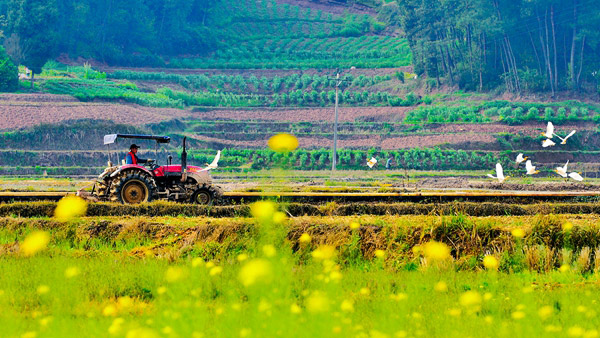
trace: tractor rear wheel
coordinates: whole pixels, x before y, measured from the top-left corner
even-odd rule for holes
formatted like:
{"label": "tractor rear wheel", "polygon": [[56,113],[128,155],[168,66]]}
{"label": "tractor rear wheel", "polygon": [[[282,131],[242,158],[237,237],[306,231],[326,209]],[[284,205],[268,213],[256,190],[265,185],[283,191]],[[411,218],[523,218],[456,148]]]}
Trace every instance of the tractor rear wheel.
{"label": "tractor rear wheel", "polygon": [[191,202],[195,204],[208,205],[212,205],[217,197],[221,195],[219,190],[215,186],[204,184],[197,188],[191,197]]}
{"label": "tractor rear wheel", "polygon": [[151,179],[146,176],[135,173],[129,173],[120,179],[115,190],[115,194],[118,199],[118,201],[124,204],[137,204],[151,201],[154,193],[154,184],[152,184]]}

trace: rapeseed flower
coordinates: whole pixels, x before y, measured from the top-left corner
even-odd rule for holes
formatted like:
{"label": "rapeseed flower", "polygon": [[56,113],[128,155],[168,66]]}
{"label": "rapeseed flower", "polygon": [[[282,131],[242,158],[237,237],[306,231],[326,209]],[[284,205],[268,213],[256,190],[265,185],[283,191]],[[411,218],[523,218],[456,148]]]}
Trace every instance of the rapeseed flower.
{"label": "rapeseed flower", "polygon": [[159,336],[154,330],[147,328],[138,328],[130,330],[126,334],[125,338],[159,338]]}
{"label": "rapeseed flower", "polygon": [[309,243],[311,241],[311,237],[308,233],[304,233],[300,236],[299,241],[301,243]]}
{"label": "rapeseed flower", "polygon": [[357,222],[351,222],[350,224],[350,228],[353,230],[360,228],[360,224]]}
{"label": "rapeseed flower", "polygon": [[482,301],[482,296],[476,291],[466,291],[460,296],[459,301],[460,304],[465,307],[474,309],[479,307],[481,305]]}
{"label": "rapeseed flower", "polygon": [[572,230],[573,226],[574,225],[570,222],[567,222],[562,225],[562,229],[565,231],[569,231]]}
{"label": "rapeseed flower", "polygon": [[165,280],[169,283],[173,283],[181,280],[185,278],[187,273],[187,272],[184,268],[180,267],[170,267],[166,270],[165,275]]}
{"label": "rapeseed flower", "polygon": [[538,314],[541,319],[544,320],[548,319],[553,313],[554,312],[552,307],[550,306],[543,306],[538,310]]}
{"label": "rapeseed flower", "polygon": [[264,259],[253,259],[244,265],[240,271],[238,276],[240,281],[243,285],[247,287],[259,283],[270,283],[272,279],[273,275],[272,267],[270,262]]}
{"label": "rapeseed flower", "polygon": [[210,269],[209,274],[211,276],[215,276],[220,274],[223,270],[224,269],[220,266],[214,266],[214,267]]}
{"label": "rapeseed flower", "polygon": [[522,311],[516,311],[512,313],[511,316],[513,319],[517,320],[521,319],[525,317],[525,313]]}
{"label": "rapeseed flower", "polygon": [[50,288],[46,285],[40,285],[39,287],[38,285],[37,292],[40,296],[41,295],[47,294],[50,290]]}
{"label": "rapeseed flower", "polygon": [[435,284],[434,289],[435,291],[440,292],[446,292],[448,291],[448,287],[445,281],[439,281],[439,282]]}
{"label": "rapeseed flower", "polygon": [[499,264],[498,260],[494,256],[490,255],[486,255],[483,260],[483,264],[487,270],[498,270]]}
{"label": "rapeseed flower", "polygon": [[324,245],[317,248],[317,249],[312,252],[312,257],[318,260],[328,260],[332,259],[335,255],[336,254],[334,246]]}
{"label": "rapeseed flower", "polygon": [[73,278],[79,275],[80,274],[80,270],[78,267],[74,267],[74,266],[66,269],[64,274],[66,278]]}
{"label": "rapeseed flower", "polygon": [[516,228],[511,231],[512,236],[519,239],[524,237],[525,235],[525,231],[523,229],[519,228]]}
{"label": "rapeseed flower", "polygon": [[377,251],[376,249],[374,253],[377,258],[384,258],[386,254],[384,250],[382,250],[378,249]]}
{"label": "rapeseed flower", "polygon": [[268,145],[270,149],[276,152],[289,152],[294,150],[299,146],[298,140],[295,136],[285,133],[281,133],[271,137],[268,141]]}
{"label": "rapeseed flower", "polygon": [[276,250],[274,246],[270,244],[266,244],[268,245],[264,245],[262,249],[263,250],[263,254],[267,257],[274,257],[276,254]]}
{"label": "rapeseed flower", "polygon": [[305,302],[307,310],[312,313],[321,313],[329,311],[330,304],[329,300],[325,295],[320,292],[315,291],[307,298]]}
{"label": "rapeseed flower", "polygon": [[47,248],[47,246],[50,240],[50,236],[47,232],[41,231],[34,231],[27,236],[20,246],[20,251],[26,256],[32,256],[41,251]]}
{"label": "rapeseed flower", "polygon": [[424,254],[426,258],[435,261],[440,261],[445,260],[450,258],[450,248],[446,244],[439,242],[434,241],[430,241],[424,245]]}
{"label": "rapeseed flower", "polygon": [[343,300],[340,306],[340,307],[342,311],[347,312],[353,312],[354,310],[354,305],[352,301],[348,300]]}
{"label": "rapeseed flower", "polygon": [[72,195],[68,195],[60,200],[57,205],[54,212],[54,217],[61,221],[68,221],[72,219],[77,217],[84,216],[87,210],[87,203],[81,198],[77,196]]}
{"label": "rapeseed flower", "polygon": [[268,201],[261,201],[253,203],[250,207],[250,211],[252,216],[261,222],[269,223],[273,221],[273,217],[276,211],[276,207],[275,203]]}

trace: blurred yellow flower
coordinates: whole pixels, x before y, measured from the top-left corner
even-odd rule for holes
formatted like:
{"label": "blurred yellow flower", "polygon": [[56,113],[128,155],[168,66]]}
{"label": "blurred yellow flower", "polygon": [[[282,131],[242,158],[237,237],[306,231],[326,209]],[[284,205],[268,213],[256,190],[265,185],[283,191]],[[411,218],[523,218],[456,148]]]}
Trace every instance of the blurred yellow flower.
{"label": "blurred yellow flower", "polygon": [[163,286],[157,288],[157,292],[160,296],[161,295],[167,292],[167,288]]}
{"label": "blurred yellow flower", "polygon": [[382,250],[378,249],[377,251],[376,249],[374,253],[377,258],[384,258],[386,254],[384,250]]}
{"label": "blurred yellow flower", "polygon": [[215,276],[220,274],[223,270],[224,269],[220,266],[214,266],[214,267],[210,269],[209,274],[211,276]]}
{"label": "blurred yellow flower", "polygon": [[181,280],[185,278],[187,273],[187,272],[184,268],[176,266],[171,266],[166,270],[165,275],[165,280],[169,283],[173,283]]}
{"label": "blurred yellow flower", "polygon": [[50,236],[47,232],[41,231],[34,231],[27,236],[20,246],[20,251],[26,256],[31,256],[47,248],[47,246],[50,240]]}
{"label": "blurred yellow flower", "polygon": [[281,133],[271,137],[268,141],[268,145],[271,150],[278,152],[287,152],[295,150],[299,146],[298,140],[295,136],[285,133]]}
{"label": "blurred yellow flower", "polygon": [[270,262],[264,259],[253,259],[244,265],[240,271],[238,276],[240,281],[243,285],[247,287],[253,285],[257,283],[267,283],[271,282],[273,275],[272,267]]}
{"label": "blurred yellow flower", "polygon": [[72,278],[78,276],[80,273],[80,271],[78,267],[70,267],[66,269],[64,274],[66,278]]}
{"label": "blurred yellow flower", "polygon": [[522,311],[516,311],[512,313],[511,316],[513,319],[517,320],[521,319],[525,317],[525,313]]}
{"label": "blurred yellow flower", "polygon": [[574,225],[570,222],[567,222],[562,225],[562,229],[565,231],[569,231],[572,230],[573,226]]}
{"label": "blurred yellow flower", "polygon": [[563,272],[568,272],[570,270],[570,266],[568,264],[564,264],[560,266],[559,271],[565,273]]}
{"label": "blurred yellow flower", "polygon": [[341,310],[345,312],[353,312],[354,310],[354,305],[352,301],[348,300],[343,300],[340,306]]}
{"label": "blurred yellow flower", "polygon": [[37,293],[40,295],[47,294],[50,290],[49,286],[45,285],[39,285],[37,289]]}
{"label": "blurred yellow flower", "polygon": [[287,218],[287,216],[284,212],[278,211],[274,213],[273,218],[273,222],[277,224],[281,224],[285,222]]}
{"label": "blurred yellow flower", "polygon": [[422,246],[420,245],[415,245],[411,250],[415,256],[416,255],[417,255],[421,253],[422,251]]}
{"label": "blurred yellow flower", "polygon": [[523,238],[525,235],[525,231],[523,229],[519,228],[516,228],[511,231],[512,236],[516,238]]}
{"label": "blurred yellow flower", "polygon": [[424,254],[426,258],[435,261],[445,260],[450,258],[450,248],[445,244],[440,242],[434,241],[430,241],[424,245]]}
{"label": "blurred yellow flower", "polygon": [[244,338],[250,336],[251,332],[252,332],[251,330],[246,328],[242,328],[239,333],[240,338]]}
{"label": "blurred yellow flower", "polygon": [[21,338],[36,338],[37,336],[37,332],[35,331],[30,331],[23,333],[21,336]]}
{"label": "blurred yellow flower", "polygon": [[84,216],[87,210],[87,203],[81,198],[77,196],[72,195],[68,195],[59,201],[56,208],[54,212],[54,217],[62,221],[67,221],[77,217]]}
{"label": "blurred yellow flower", "polygon": [[203,259],[199,257],[197,257],[192,260],[192,267],[200,267],[204,265],[205,263]]}
{"label": "blurred yellow flower", "polygon": [[124,319],[122,318],[115,318],[113,321],[113,322],[109,328],[108,331],[111,335],[117,335],[121,332],[122,328],[122,324],[124,323]]}
{"label": "blurred yellow flower", "polygon": [[435,291],[440,292],[446,292],[448,291],[448,287],[445,281],[439,281],[439,282],[435,284],[434,289]]}
{"label": "blurred yellow flower", "polygon": [[582,327],[576,326],[572,326],[574,327],[570,327],[567,331],[567,335],[571,337],[579,337],[584,335],[585,331]]}
{"label": "blurred yellow flower", "polygon": [[328,260],[332,259],[335,255],[336,254],[335,249],[333,246],[328,245],[324,245],[317,248],[317,249],[312,252],[312,257],[318,260]]}
{"label": "blurred yellow flower", "polygon": [[117,312],[117,307],[113,304],[108,304],[103,310],[103,312],[102,312],[104,316],[116,316]]}
{"label": "blurred yellow flower", "polygon": [[447,314],[451,316],[457,317],[461,315],[461,309],[457,308],[451,308],[447,310]]}
{"label": "blurred yellow flower", "polygon": [[351,222],[350,224],[350,228],[354,230],[360,228],[360,224],[357,222]]}
{"label": "blurred yellow flower", "polygon": [[259,201],[254,203],[250,207],[250,211],[252,216],[261,222],[265,222],[269,223],[273,221],[273,217],[276,211],[276,206],[274,202],[268,201]]}
{"label": "blurred yellow flower", "polygon": [[459,303],[463,306],[468,307],[473,307],[478,306],[481,304],[482,300],[482,296],[476,291],[466,291],[461,295],[459,299]]}
{"label": "blurred yellow flower", "polygon": [[44,327],[49,325],[48,324],[53,320],[53,318],[52,316],[48,316],[39,320],[40,326]]}
{"label": "blurred yellow flower", "polygon": [[300,314],[302,311],[302,309],[295,303],[290,306],[290,312],[293,314]]}
{"label": "blurred yellow flower", "polygon": [[248,255],[244,253],[237,255],[237,260],[240,262],[242,262],[248,259]]}
{"label": "blurred yellow flower", "polygon": [[483,264],[487,270],[497,270],[499,266],[499,263],[495,256],[490,255],[486,255],[483,260]]}
{"label": "blurred yellow flower", "polygon": [[541,319],[544,320],[548,319],[553,313],[553,308],[550,306],[543,306],[538,310],[538,314]]}
{"label": "blurred yellow flower", "polygon": [[306,308],[310,313],[318,313],[327,312],[329,309],[329,299],[325,295],[320,292],[315,291],[305,300]]}
{"label": "blurred yellow flower", "polygon": [[558,332],[562,331],[562,328],[559,326],[553,325],[549,325],[545,327],[545,331],[548,332]]}
{"label": "blurred yellow flower", "polygon": [[304,233],[300,236],[299,241],[299,242],[304,243],[309,243],[311,241],[311,237],[308,233]]}
{"label": "blurred yellow flower", "polygon": [[159,338],[159,337],[158,333],[151,329],[147,328],[137,328],[135,329],[129,330],[126,335],[125,338]]}
{"label": "blurred yellow flower", "polygon": [[276,250],[274,246],[270,244],[266,244],[268,245],[264,245],[262,249],[263,250],[263,254],[267,257],[274,257],[276,254]]}
{"label": "blurred yellow flower", "polygon": [[364,287],[360,289],[359,293],[364,296],[366,296],[370,295],[370,290],[368,288]]}

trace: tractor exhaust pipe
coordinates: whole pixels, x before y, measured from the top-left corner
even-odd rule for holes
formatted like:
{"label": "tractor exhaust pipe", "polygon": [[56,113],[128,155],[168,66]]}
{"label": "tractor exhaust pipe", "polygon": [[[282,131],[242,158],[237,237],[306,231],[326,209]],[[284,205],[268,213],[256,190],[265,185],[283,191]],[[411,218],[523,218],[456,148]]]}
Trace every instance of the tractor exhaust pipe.
{"label": "tractor exhaust pipe", "polygon": [[186,182],[187,180],[187,159],[186,142],[186,138],[188,137],[184,137],[183,142],[183,148],[181,156],[181,172],[182,176],[181,178],[181,182]]}

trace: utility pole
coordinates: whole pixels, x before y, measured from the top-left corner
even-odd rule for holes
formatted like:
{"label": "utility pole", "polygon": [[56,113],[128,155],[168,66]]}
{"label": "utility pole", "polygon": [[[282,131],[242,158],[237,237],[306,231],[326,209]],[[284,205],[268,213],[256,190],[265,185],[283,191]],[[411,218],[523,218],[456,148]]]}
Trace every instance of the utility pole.
{"label": "utility pole", "polygon": [[339,71],[338,69],[336,76],[335,102],[335,113],[334,134],[333,154],[332,157],[332,171],[336,171],[337,157],[337,142],[338,120],[338,90],[340,82],[339,79]]}

